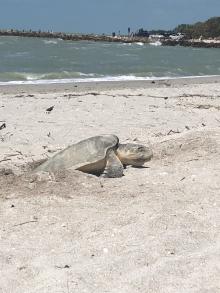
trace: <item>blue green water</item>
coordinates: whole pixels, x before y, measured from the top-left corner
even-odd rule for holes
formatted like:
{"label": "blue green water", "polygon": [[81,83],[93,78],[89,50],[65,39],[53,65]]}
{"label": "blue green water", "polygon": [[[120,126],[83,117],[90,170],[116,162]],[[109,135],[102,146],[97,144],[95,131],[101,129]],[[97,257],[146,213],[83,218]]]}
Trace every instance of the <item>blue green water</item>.
{"label": "blue green water", "polygon": [[44,39],[13,37],[0,37],[0,85],[7,82],[14,83],[40,83],[61,82],[84,81],[117,80],[153,79],[167,77],[201,76],[208,75],[220,75],[220,49],[215,49],[155,46],[141,43],[126,44],[120,43],[89,42],[83,41],[79,42],[65,41],[58,39]]}

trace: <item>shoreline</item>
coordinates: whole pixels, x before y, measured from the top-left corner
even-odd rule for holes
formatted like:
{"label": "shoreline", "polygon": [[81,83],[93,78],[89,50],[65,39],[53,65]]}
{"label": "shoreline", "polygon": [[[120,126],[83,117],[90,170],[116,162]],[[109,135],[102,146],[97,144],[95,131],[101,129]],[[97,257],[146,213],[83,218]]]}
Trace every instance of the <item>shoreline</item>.
{"label": "shoreline", "polygon": [[97,90],[130,89],[146,88],[169,87],[181,86],[195,84],[220,83],[220,75],[212,75],[210,76],[195,76],[172,78],[166,78],[143,80],[105,81],[87,82],[89,81],[81,82],[76,82],[61,83],[39,84],[10,84],[0,85],[0,92],[4,94],[13,93],[22,93],[23,91],[30,92],[55,92],[74,91],[76,92],[92,90]]}

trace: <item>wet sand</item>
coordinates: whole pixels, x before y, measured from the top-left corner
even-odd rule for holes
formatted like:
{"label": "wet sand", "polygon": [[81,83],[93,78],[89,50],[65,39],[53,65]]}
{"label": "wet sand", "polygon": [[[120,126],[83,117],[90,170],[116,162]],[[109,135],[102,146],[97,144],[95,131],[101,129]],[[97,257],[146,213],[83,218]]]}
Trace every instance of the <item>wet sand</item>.
{"label": "wet sand", "polygon": [[214,75],[210,76],[204,76],[176,78],[169,79],[165,78],[150,80],[121,81],[117,81],[85,82],[63,83],[41,84],[31,84],[7,85],[0,85],[0,92],[5,94],[9,93],[10,94],[15,93],[15,94],[24,92],[27,93],[41,93],[60,92],[64,92],[68,91],[73,92],[79,92],[91,90],[99,90],[126,89],[137,89],[154,88],[172,86],[170,87],[184,86],[192,84],[205,84],[220,83],[220,75]]}

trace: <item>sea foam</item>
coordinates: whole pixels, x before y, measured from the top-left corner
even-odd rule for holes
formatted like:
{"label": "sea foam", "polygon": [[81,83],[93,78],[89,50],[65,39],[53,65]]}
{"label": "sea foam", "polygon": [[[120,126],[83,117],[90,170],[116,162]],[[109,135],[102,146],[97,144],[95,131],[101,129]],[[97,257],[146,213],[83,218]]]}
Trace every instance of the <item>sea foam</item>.
{"label": "sea foam", "polygon": [[0,86],[9,85],[33,85],[54,84],[65,84],[72,83],[99,82],[108,82],[115,81],[113,82],[128,81],[142,81],[161,80],[165,80],[170,79],[168,80],[176,79],[174,80],[183,79],[191,79],[202,78],[219,77],[219,75],[208,75],[190,76],[172,77],[168,76],[164,77],[140,77],[129,75],[122,75],[120,76],[108,76],[92,78],[83,78],[61,79],[45,79],[18,81],[14,81],[0,82]]}

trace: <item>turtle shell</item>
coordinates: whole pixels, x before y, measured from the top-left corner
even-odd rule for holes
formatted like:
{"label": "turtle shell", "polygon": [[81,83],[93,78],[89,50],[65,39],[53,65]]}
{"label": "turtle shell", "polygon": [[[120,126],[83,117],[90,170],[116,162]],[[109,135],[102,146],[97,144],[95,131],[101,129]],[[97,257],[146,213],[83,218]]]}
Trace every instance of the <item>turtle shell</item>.
{"label": "turtle shell", "polygon": [[96,136],[88,138],[70,146],[63,150],[59,152],[42,164],[36,168],[36,171],[49,171],[53,172],[58,171],[62,169],[70,169],[79,170],[90,173],[99,171],[105,168],[106,156],[109,149],[113,149],[117,147],[119,140],[117,136],[113,135],[103,135],[101,136]]}

